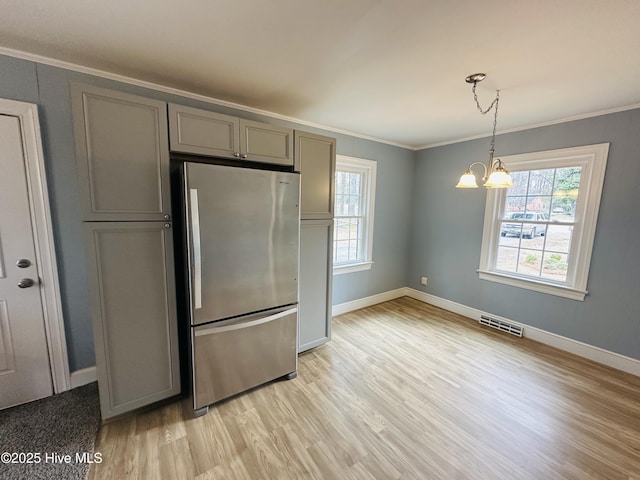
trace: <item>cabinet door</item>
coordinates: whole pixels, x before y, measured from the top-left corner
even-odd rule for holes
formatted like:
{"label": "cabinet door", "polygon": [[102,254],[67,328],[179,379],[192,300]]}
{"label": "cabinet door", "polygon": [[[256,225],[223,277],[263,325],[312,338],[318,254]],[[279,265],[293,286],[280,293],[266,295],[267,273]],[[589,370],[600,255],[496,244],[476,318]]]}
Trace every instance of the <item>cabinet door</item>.
{"label": "cabinet door", "polygon": [[293,165],[293,130],[263,123],[240,119],[240,152],[243,159],[266,163],[284,165]]}
{"label": "cabinet door", "polygon": [[330,340],[331,330],[331,305],[333,220],[309,220],[301,222],[300,237],[300,280],[298,353],[309,349],[323,344]]}
{"label": "cabinet door", "polygon": [[169,114],[170,142],[171,151],[232,158],[240,158],[239,118],[212,112],[173,104],[169,104],[168,110]]}
{"label": "cabinet door", "polygon": [[301,172],[301,219],[332,218],[334,209],[334,180],[336,157],[336,139],[309,133],[295,131],[295,170]]}
{"label": "cabinet door", "polygon": [[96,362],[102,417],[106,419],[175,395],[180,392],[180,385],[171,224],[160,222],[106,222],[102,223],[85,223]]}
{"label": "cabinet door", "polygon": [[166,115],[166,104],[163,102],[84,85],[74,84],[71,88],[74,128],[80,192],[82,198],[84,219],[89,221],[120,220],[162,220],[171,213],[169,175],[168,129]]}

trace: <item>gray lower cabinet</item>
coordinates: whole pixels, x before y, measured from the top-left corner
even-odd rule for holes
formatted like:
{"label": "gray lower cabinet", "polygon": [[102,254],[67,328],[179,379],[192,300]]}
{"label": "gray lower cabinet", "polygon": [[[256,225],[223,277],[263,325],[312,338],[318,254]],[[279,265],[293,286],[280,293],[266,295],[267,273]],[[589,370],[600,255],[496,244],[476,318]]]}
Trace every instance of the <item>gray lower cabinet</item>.
{"label": "gray lower cabinet", "polygon": [[171,152],[177,152],[253,161],[281,165],[293,165],[293,130],[269,124],[247,120],[214,112],[169,103],[168,109]]}
{"label": "gray lower cabinet", "polygon": [[164,220],[170,218],[171,211],[169,173],[168,129],[165,102],[132,95],[82,84],[71,84],[71,92],[79,187],[85,221],[113,221]]}
{"label": "gray lower cabinet", "polygon": [[175,395],[180,393],[180,385],[173,260],[173,243],[170,223],[156,222],[87,222],[85,227],[97,372],[102,416],[106,419]]}
{"label": "gray lower cabinet", "polygon": [[333,224],[332,218],[322,220],[301,220],[300,236],[299,323],[298,352],[302,352],[330,341],[331,331],[332,254]]}

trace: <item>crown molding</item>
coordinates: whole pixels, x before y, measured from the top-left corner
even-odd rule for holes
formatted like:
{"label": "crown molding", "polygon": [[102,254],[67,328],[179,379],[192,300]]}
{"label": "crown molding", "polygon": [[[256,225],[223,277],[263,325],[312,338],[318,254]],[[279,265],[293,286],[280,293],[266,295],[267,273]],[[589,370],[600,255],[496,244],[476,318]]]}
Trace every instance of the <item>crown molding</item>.
{"label": "crown molding", "polygon": [[[103,78],[184,97],[220,106],[260,115],[271,118],[294,123],[331,132],[411,150],[417,151],[489,137],[485,134],[453,139],[441,142],[430,143],[419,146],[414,146],[335,127],[330,126],[280,114],[179,89],[98,69],[35,54],[0,46],[0,55],[4,55]],[[636,109],[640,108],[640,103],[639,103],[553,120],[526,125],[497,131],[495,135],[500,135],[543,127]]]}
{"label": "crown molding", "polygon": [[[586,119],[599,116],[617,113],[640,108],[640,103],[639,103],[578,115],[550,121],[536,123],[497,131],[495,135],[499,135],[528,130]],[[479,135],[450,140],[442,142],[432,143],[416,147],[410,147],[415,151],[423,150],[443,146],[465,142],[467,141],[491,137],[487,133]]]}
{"label": "crown molding", "polygon": [[271,118],[294,123],[335,133],[346,135],[415,151],[415,147],[381,138],[370,136],[356,132],[309,121],[272,112],[187,91],[102,70],[56,59],[0,46],[0,55],[4,55],[90,75],[98,77],[180,96],[216,105],[256,114]]}

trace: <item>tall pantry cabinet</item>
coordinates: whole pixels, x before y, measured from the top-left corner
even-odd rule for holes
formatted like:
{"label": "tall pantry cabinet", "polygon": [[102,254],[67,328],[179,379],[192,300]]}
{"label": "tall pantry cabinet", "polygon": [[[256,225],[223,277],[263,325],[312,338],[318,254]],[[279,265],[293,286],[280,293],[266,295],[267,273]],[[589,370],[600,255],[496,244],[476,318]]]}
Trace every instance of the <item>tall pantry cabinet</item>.
{"label": "tall pantry cabinet", "polygon": [[172,224],[169,177],[169,154],[166,103],[86,85],[72,84],[71,91],[78,176],[83,212],[96,362],[102,417],[106,419],[177,394],[180,390],[173,256]]}
{"label": "tall pantry cabinet", "polygon": [[296,131],[294,135],[295,147],[294,168],[301,173],[301,196],[300,265],[299,332],[298,351],[302,352],[323,344],[330,340],[331,333],[332,261],[335,163],[336,159],[336,139],[304,132]]}

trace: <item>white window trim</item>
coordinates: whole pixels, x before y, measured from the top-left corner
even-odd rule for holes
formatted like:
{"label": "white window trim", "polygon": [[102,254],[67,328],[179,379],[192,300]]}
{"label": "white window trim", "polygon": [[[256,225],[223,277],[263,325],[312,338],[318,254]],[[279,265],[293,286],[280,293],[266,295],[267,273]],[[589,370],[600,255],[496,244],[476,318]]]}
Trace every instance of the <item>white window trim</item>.
{"label": "white window trim", "polygon": [[350,273],[367,270],[371,269],[374,262],[359,262],[361,263],[356,263],[338,266],[334,266],[333,271],[333,276],[338,275]]}
{"label": "white window trim", "polygon": [[608,155],[609,143],[599,144],[500,157],[510,171],[531,170],[543,168],[549,168],[548,161],[553,159],[553,168],[579,165],[583,167],[580,184],[580,201],[575,213],[576,226],[572,237],[570,249],[573,259],[579,258],[579,261],[570,261],[566,284],[494,270],[493,265],[500,236],[498,231],[505,200],[506,193],[505,189],[488,189],[485,213],[480,265],[478,270],[479,278],[499,283],[582,301],[587,294],[587,284],[597,221]]}
{"label": "white window trim", "polygon": [[341,170],[343,171],[351,168],[358,172],[366,169],[366,176],[367,180],[363,187],[367,200],[366,205],[363,206],[365,210],[364,215],[365,220],[366,240],[364,247],[364,255],[365,261],[361,262],[338,265],[333,264],[333,275],[338,275],[371,269],[373,263],[373,240],[374,224],[375,202],[377,162],[375,160],[371,160],[341,155],[336,155],[336,171]]}

